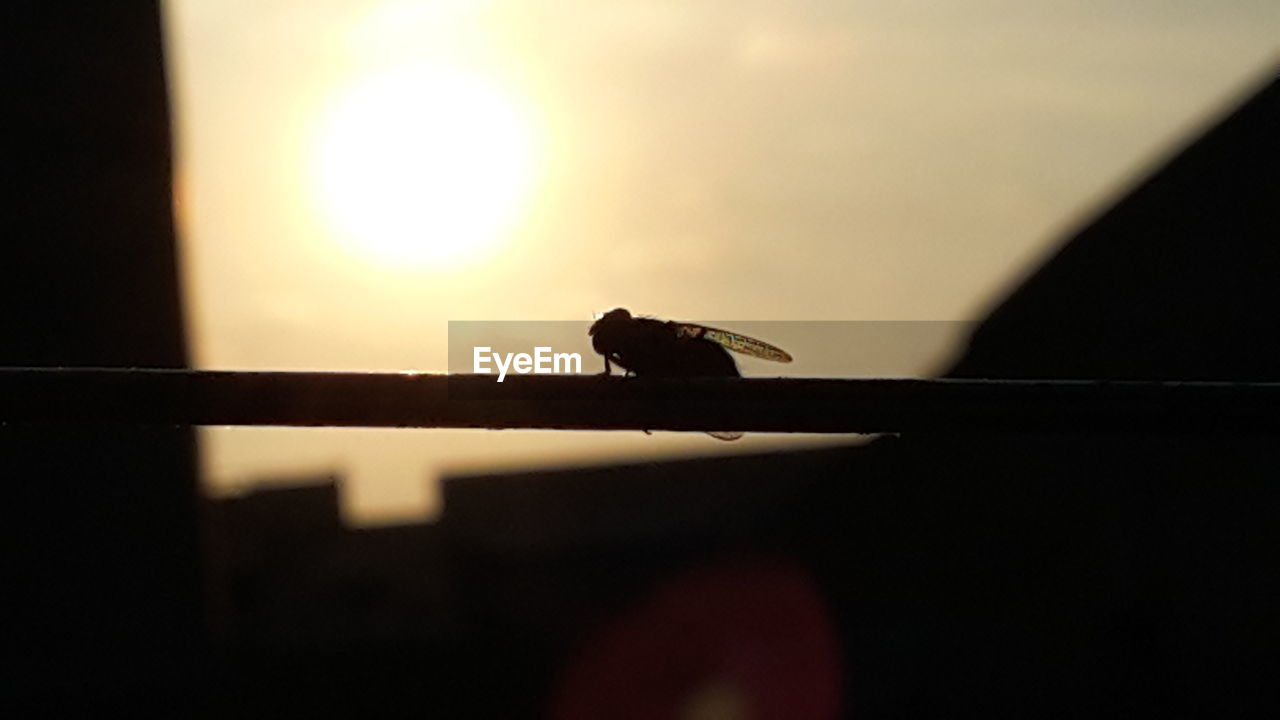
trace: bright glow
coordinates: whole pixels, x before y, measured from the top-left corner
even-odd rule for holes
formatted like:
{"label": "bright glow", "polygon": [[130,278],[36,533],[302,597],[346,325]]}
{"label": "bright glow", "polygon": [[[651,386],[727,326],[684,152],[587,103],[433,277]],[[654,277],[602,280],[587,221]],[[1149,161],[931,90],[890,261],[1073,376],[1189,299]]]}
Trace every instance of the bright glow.
{"label": "bright glow", "polygon": [[339,97],[322,123],[313,154],[312,179],[318,203],[340,239],[358,256],[398,267],[449,268],[477,260],[508,233],[529,193],[534,175],[533,141],[528,126],[512,103],[476,77],[438,66],[412,65],[370,76]]}

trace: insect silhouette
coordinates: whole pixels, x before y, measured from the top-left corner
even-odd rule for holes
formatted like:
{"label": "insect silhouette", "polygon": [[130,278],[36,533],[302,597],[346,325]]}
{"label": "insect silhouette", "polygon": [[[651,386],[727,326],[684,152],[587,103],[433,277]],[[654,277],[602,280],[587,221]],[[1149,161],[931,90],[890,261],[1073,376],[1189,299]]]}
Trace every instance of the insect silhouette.
{"label": "insect silhouette", "polygon": [[[737,333],[697,324],[633,316],[625,308],[616,308],[606,313],[592,324],[588,333],[591,337],[593,349],[605,359],[604,375],[610,374],[615,363],[630,375],[653,377],[741,377],[730,350],[746,355],[783,363],[792,362],[792,357],[786,352],[765,342]],[[729,440],[741,437],[742,433],[730,432],[711,432],[714,437]]]}

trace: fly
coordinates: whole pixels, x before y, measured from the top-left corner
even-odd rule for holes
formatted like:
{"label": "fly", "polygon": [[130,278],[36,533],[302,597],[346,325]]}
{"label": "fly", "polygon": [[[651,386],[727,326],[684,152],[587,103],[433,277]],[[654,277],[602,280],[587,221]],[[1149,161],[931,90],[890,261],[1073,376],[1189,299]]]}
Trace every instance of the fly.
{"label": "fly", "polygon": [[[788,363],[793,359],[788,353],[773,345],[738,333],[697,324],[632,316],[627,309],[617,308],[606,313],[592,324],[589,332],[594,350],[604,357],[605,365],[604,374],[611,374],[613,363],[631,375],[650,377],[741,377],[740,372],[729,350],[746,355],[776,362]],[[712,432],[713,436],[726,440],[741,437],[742,433]]]}

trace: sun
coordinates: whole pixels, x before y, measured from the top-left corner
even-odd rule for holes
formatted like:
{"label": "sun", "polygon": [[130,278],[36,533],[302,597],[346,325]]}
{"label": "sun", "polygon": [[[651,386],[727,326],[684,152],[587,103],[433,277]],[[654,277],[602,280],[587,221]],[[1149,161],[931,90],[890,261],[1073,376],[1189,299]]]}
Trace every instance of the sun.
{"label": "sun", "polygon": [[314,198],[329,227],[348,250],[361,258],[400,268],[451,268],[478,260],[509,233],[531,191],[535,173],[535,145],[526,113],[481,79],[455,69],[429,65],[409,65],[370,75],[339,94],[321,120],[312,152],[311,180]]}

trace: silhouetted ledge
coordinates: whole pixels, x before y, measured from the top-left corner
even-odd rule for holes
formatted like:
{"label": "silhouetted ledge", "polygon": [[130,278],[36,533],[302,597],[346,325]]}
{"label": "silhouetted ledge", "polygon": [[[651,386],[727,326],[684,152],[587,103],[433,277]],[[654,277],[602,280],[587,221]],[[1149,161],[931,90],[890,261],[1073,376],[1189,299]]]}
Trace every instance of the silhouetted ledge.
{"label": "silhouetted ledge", "polygon": [[201,425],[324,426],[593,430],[733,430],[767,432],[866,433],[976,429],[1159,432],[1280,431],[1280,383],[1045,381],[1028,380],[731,378],[666,379],[539,375],[509,376],[500,384],[493,375],[454,375],[403,373],[194,371],[173,369],[0,368],[0,423],[69,422]]}

